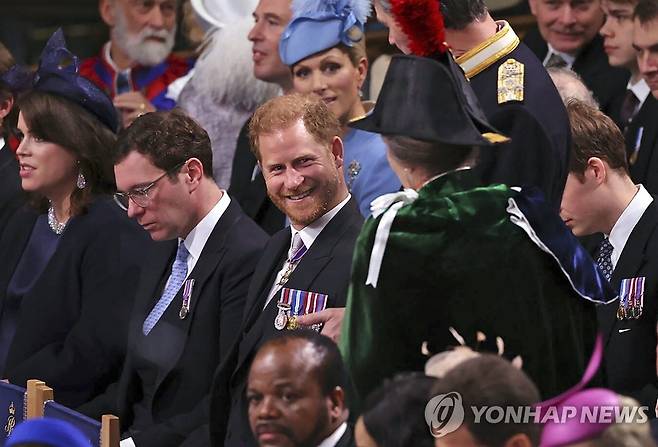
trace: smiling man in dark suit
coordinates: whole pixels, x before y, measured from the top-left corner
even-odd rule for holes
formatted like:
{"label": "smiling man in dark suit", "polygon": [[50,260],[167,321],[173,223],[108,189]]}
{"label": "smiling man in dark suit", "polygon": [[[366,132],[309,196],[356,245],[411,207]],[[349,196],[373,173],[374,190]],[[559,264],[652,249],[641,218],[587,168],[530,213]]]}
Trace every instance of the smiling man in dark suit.
{"label": "smiling man in dark suit", "polygon": [[251,140],[271,199],[288,217],[292,225],[275,234],[266,247],[250,285],[240,337],[228,360],[220,366],[215,376],[210,409],[210,432],[213,446],[256,446],[249,424],[245,392],[249,368],[259,346],[279,332],[301,326],[311,326],[334,339],[338,337],[346,300],[354,244],[362,224],[362,218],[346,187],[343,175],[343,148],[339,122],[320,99],[309,96],[293,94],[273,99],[257,110],[250,124]]}
{"label": "smiling man in dark suit", "polygon": [[658,395],[658,383],[656,371],[656,328],[658,309],[658,208],[654,199],[642,185],[635,185],[629,175],[622,134],[612,120],[596,109],[573,100],[567,107],[571,122],[573,142],[569,173],[562,202],[561,217],[576,236],[581,236],[602,233],[604,237],[594,255],[601,270],[614,288],[619,291],[620,299],[597,308],[600,331],[604,334],[605,357],[603,370],[608,387],[618,392],[635,398],[642,404],[654,409]]}
{"label": "smiling man in dark suit", "polygon": [[546,66],[566,66],[580,75],[585,83],[593,92],[603,111],[617,121],[626,84],[629,77],[627,71],[609,65],[603,46],[603,39],[597,34],[604,21],[604,15],[601,9],[601,0],[529,0],[530,9],[537,21],[537,28],[530,30],[524,38],[524,42]]}
{"label": "smiling man in dark suit", "polygon": [[120,381],[105,394],[82,409],[90,415],[115,410],[121,419],[123,432],[130,437],[122,441],[122,446],[158,446],[179,445],[169,432],[170,421],[186,417],[209,392],[215,368],[228,354],[238,334],[249,281],[267,239],[266,235],[212,179],[212,154],[208,134],[181,111],[148,113],[137,119],[119,138],[115,171],[118,191],[116,199],[156,242],[144,267],[131,323],[128,353]]}

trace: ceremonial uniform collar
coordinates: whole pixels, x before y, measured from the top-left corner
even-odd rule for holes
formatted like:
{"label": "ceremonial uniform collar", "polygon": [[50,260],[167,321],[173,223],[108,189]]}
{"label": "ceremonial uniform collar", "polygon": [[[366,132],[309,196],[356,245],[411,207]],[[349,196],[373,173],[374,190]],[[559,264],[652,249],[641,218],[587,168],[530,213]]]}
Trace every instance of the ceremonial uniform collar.
{"label": "ceremonial uniform collar", "polygon": [[513,51],[521,43],[519,38],[511,27],[507,22],[502,21],[503,26],[501,30],[497,32],[493,36],[474,48],[468,51],[456,59],[456,61],[465,73],[466,77],[470,79]]}

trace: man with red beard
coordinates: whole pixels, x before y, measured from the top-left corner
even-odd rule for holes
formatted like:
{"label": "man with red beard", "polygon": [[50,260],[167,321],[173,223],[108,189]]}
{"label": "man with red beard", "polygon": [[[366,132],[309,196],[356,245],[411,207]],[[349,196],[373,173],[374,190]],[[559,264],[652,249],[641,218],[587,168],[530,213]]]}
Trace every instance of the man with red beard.
{"label": "man with red beard", "polygon": [[308,326],[336,340],[339,334],[346,301],[351,269],[352,253],[363,219],[346,186],[343,174],[343,143],[339,137],[341,130],[338,120],[318,97],[290,94],[269,101],[257,110],[250,122],[250,139],[270,197],[275,205],[287,216],[292,225],[275,234],[267,244],[250,283],[239,339],[229,356],[216,371],[210,404],[210,433],[213,446],[236,447],[256,446],[248,419],[248,404],[245,394],[249,369],[255,355],[261,345],[283,331]]}
{"label": "man with red beard", "polygon": [[115,105],[122,113],[122,127],[128,127],[136,117],[148,112],[171,109],[177,104],[168,94],[168,86],[177,79],[186,75],[194,63],[171,54],[174,45],[178,4],[177,0],[100,0],[99,9],[102,19],[110,28],[110,41],[103,46],[99,55],[83,61],[80,73],[92,81],[112,97]]}

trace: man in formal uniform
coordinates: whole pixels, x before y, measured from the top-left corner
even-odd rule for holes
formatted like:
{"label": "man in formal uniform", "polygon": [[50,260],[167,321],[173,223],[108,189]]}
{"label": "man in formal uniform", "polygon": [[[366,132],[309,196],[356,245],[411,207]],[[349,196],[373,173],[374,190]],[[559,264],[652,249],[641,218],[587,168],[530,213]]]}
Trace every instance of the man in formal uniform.
{"label": "man in formal uniform", "polygon": [[[283,95],[292,91],[292,77],[290,69],[281,61],[279,54],[279,43],[281,34],[291,19],[291,0],[260,0],[253,14],[255,22],[248,36],[253,46],[254,76],[260,80],[276,84],[281,88]],[[274,234],[285,226],[285,215],[268,199],[265,183],[256,159],[251,150],[248,133],[248,120],[239,135],[232,167],[229,191],[242,206],[247,214],[269,234]]]}
{"label": "man in formal uniform", "polygon": [[652,194],[658,193],[658,119],[658,100],[652,96],[650,88],[640,73],[636,51],[633,46],[634,12],[637,0],[602,0],[602,7],[606,17],[605,22],[600,32],[604,40],[604,48],[611,66],[623,68],[630,72],[630,77],[619,115],[619,120],[625,140],[631,178],[636,184],[641,183]]}
{"label": "man in formal uniform", "polygon": [[275,234],[268,243],[251,282],[239,338],[228,360],[219,367],[215,375],[210,408],[210,434],[214,446],[243,447],[256,445],[248,422],[248,403],[245,397],[248,371],[257,349],[266,341],[282,331],[304,326],[311,327],[334,339],[339,335],[350,276],[352,253],[363,219],[346,186],[343,174],[343,149],[340,124],[321,99],[312,96],[289,94],[270,100],[258,109],[250,123],[251,142],[270,196],[275,204],[290,220],[291,225]]}
{"label": "man in formal uniform", "polygon": [[103,46],[99,55],[84,60],[80,68],[81,74],[95,83],[113,99],[115,105],[122,113],[122,123],[125,128],[139,115],[157,110],[168,110],[174,107],[176,102],[168,91],[169,84],[186,75],[193,65],[192,61],[171,54],[175,41],[178,0],[100,0],[99,7],[101,17],[110,28],[110,41]]}
{"label": "man in formal uniform", "polygon": [[348,411],[345,400],[346,376],[340,352],[333,341],[311,330],[301,330],[286,333],[267,342],[259,349],[252,363],[248,378],[247,390],[248,412],[252,431],[260,446],[325,447],[354,447],[352,431],[347,422]]}
{"label": "man in formal uniform", "polygon": [[537,21],[537,28],[531,29],[524,38],[524,42],[546,66],[565,66],[577,72],[583,79],[585,83],[593,92],[603,111],[617,120],[629,73],[623,69],[610,66],[603,48],[603,39],[597,34],[604,21],[604,16],[601,7],[601,0],[529,0],[530,9]]}
{"label": "man in formal uniform", "polygon": [[641,74],[649,86],[654,97],[658,98],[658,0],[640,0],[634,12],[633,44],[638,53],[638,62]]}
{"label": "man in formal uniform", "polygon": [[13,212],[22,204],[22,191],[19,173],[19,166],[10,142],[13,135],[11,128],[15,126],[16,113],[11,114],[14,103],[14,96],[8,85],[3,82],[2,77],[14,64],[13,58],[7,49],[0,42],[0,235]]}
{"label": "man in formal uniform", "polygon": [[561,217],[576,236],[599,234],[604,236],[594,254],[601,270],[619,295],[619,299],[597,308],[599,326],[604,338],[604,374],[609,388],[622,394],[629,395],[653,410],[658,398],[658,384],[656,366],[656,327],[658,311],[658,208],[654,199],[642,185],[636,185],[629,175],[623,136],[612,120],[599,111],[580,102],[572,102],[567,105],[571,121],[573,142],[569,174],[562,203]]}
{"label": "man in formal uniform", "polygon": [[[492,20],[483,0],[443,0],[441,4],[446,28],[444,37],[457,61],[465,73],[490,123],[512,140],[494,152],[489,151],[482,154],[477,168],[485,184],[495,183],[538,186],[552,205],[558,209],[567,172],[567,160],[569,139],[568,122],[562,101],[551,80],[543,67],[519,39],[507,22]],[[400,34],[393,9],[387,7],[387,0],[375,0],[375,7],[378,19],[388,25],[392,35]],[[410,53],[402,38],[392,38],[404,52]],[[395,0],[391,3],[401,3]]]}
{"label": "man in formal uniform", "polygon": [[[175,421],[184,421],[209,391],[215,367],[226,358],[238,334],[249,282],[267,239],[266,234],[244,214],[237,203],[215,184],[212,175],[212,153],[207,133],[191,119],[178,110],[151,113],[137,119],[119,138],[115,170],[118,192],[115,198],[155,241],[144,265],[130,327],[129,347],[120,380],[105,394],[81,409],[92,416],[110,412],[119,415],[125,437],[122,446],[176,446],[181,443],[170,433]],[[188,430],[196,428],[193,422]]]}

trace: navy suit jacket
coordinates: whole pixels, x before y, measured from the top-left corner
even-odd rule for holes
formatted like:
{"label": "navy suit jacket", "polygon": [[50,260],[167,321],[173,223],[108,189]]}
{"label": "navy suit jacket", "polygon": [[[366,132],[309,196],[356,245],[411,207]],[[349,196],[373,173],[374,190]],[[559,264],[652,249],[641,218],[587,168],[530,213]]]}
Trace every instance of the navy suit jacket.
{"label": "navy suit jacket", "polygon": [[[216,372],[212,390],[210,412],[210,433],[213,446],[237,446],[244,447],[255,444],[247,419],[245,392],[248,371],[252,360],[260,345],[271,336],[273,321],[260,318],[268,295],[277,273],[281,268],[290,245],[291,233],[289,228],[285,228],[271,238],[258,265],[250,286],[240,338],[234,347],[230,356],[220,366]],[[364,220],[352,198],[326,226],[306,253],[290,277],[285,287],[323,293],[329,295],[327,307],[344,307],[346,303],[354,245]],[[232,423],[228,418],[233,413]]]}
{"label": "navy suit jacket", "polygon": [[[99,199],[90,205],[87,213],[71,219],[52,258],[30,291],[23,295],[17,327],[8,355],[3,376],[13,383],[24,386],[28,379],[38,378],[53,387],[57,401],[67,406],[75,407],[102,393],[106,387],[118,378],[125,355],[128,318],[132,310],[135,287],[143,264],[141,256],[150,243],[149,236],[109,199]],[[28,241],[38,214],[30,209],[25,208],[15,212],[0,241],[0,257],[3,267],[0,271],[0,313],[6,294],[7,288]]]}
{"label": "navy suit jacket", "polygon": [[[215,368],[228,354],[239,332],[249,282],[268,237],[241,209],[234,199],[219,220],[206,243],[198,260],[188,278],[195,279],[188,315],[183,319],[179,318],[182,301],[182,287],[149,336],[162,337],[163,349],[153,393],[151,412],[155,425],[131,435],[139,447],[177,445],[176,436],[171,435],[169,426],[177,419],[184,419],[209,392]],[[146,260],[146,267],[138,288],[136,306],[131,324],[129,350],[120,381],[103,398],[81,408],[85,413],[97,417],[109,411],[116,411],[120,418],[123,431],[132,426],[133,406],[143,395],[140,377],[135,368],[135,338],[140,337],[144,320],[160,297],[177,249],[177,240],[155,243]]]}
{"label": "navy suit jacket", "polygon": [[4,148],[0,148],[0,235],[1,235],[10,218],[23,202],[21,183],[19,175],[19,165],[14,154],[7,144]]}
{"label": "navy suit jacket", "polygon": [[616,315],[619,304],[618,300],[606,305],[600,305],[597,310],[600,329],[604,336],[604,370],[607,386],[617,392],[631,396],[638,400],[641,405],[646,405],[653,409],[658,398],[658,381],[656,375],[656,349],[657,343],[656,328],[658,312],[658,205],[654,199],[633,230],[622,252],[610,281],[615,290],[619,290],[621,279],[646,276],[644,302],[644,309],[641,317],[636,320],[618,320]]}
{"label": "navy suit jacket", "polygon": [[629,125],[625,133],[626,145],[630,155],[639,141],[639,151],[635,163],[630,165],[630,175],[634,182],[643,184],[648,191],[653,195],[658,195],[658,101],[650,94],[645,101],[643,105]]}

